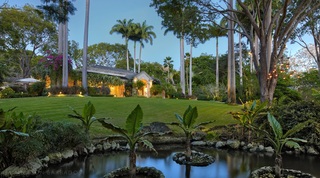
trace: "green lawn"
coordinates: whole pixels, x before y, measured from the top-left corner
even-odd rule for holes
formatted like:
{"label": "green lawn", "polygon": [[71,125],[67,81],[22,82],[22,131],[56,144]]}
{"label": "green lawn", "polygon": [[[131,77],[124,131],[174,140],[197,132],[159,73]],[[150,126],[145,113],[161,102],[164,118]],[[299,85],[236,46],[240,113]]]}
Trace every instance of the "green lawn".
{"label": "green lawn", "polygon": [[[222,103],[209,101],[186,100],[151,98],[140,98],[132,97],[124,98],[102,97],[34,97],[30,98],[0,99],[0,108],[6,110],[16,106],[15,112],[22,112],[25,114],[31,114],[35,113],[40,116],[44,121],[52,121],[75,122],[80,123],[80,121],[67,117],[67,114],[71,114],[73,113],[69,107],[74,107],[80,114],[84,105],[89,101],[96,107],[96,117],[99,118],[103,117],[112,119],[109,121],[118,126],[124,126],[127,117],[137,104],[140,104],[144,114],[143,122],[146,124],[156,121],[163,122],[171,122],[176,120],[174,113],[183,114],[188,105],[197,106],[199,115],[197,122],[202,122],[212,120],[216,120],[213,125],[223,125],[232,123],[236,123],[228,112],[238,110],[242,107],[240,106],[232,106]],[[105,133],[110,133],[99,124],[101,123],[94,123],[90,132],[95,136],[100,136]]]}

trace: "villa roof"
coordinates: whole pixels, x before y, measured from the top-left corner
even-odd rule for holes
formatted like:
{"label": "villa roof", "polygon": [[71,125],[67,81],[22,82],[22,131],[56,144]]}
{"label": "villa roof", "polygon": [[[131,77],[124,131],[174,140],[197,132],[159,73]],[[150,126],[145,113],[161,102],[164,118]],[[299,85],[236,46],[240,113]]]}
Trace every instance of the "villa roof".
{"label": "villa roof", "polygon": [[131,80],[136,77],[138,79],[146,79],[150,81],[154,80],[153,78],[149,76],[146,72],[142,71],[139,73],[135,73],[131,71],[129,71],[122,69],[109,67],[101,66],[95,65],[97,66],[88,66],[87,71],[87,72],[103,74],[111,76],[114,76],[129,80]]}
{"label": "villa roof", "polygon": [[109,67],[101,66],[88,66],[87,71],[87,72],[103,74],[107,75],[114,76],[130,80],[134,78],[137,74],[131,71],[129,71],[122,69]]}

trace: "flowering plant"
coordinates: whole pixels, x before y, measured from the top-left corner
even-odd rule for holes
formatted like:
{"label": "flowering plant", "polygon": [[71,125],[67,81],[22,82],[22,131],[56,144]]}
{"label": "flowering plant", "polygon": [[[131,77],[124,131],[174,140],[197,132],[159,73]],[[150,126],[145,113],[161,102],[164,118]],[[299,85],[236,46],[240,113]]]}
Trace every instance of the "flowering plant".
{"label": "flowering plant", "polygon": [[[49,75],[53,83],[54,82],[56,85],[60,81],[62,77],[63,59],[63,55],[61,54],[54,54],[50,52],[52,51],[47,51],[45,56],[41,59],[39,60],[39,64],[42,68],[44,72],[45,75]],[[72,61],[68,56],[68,66],[69,72],[72,68]]]}

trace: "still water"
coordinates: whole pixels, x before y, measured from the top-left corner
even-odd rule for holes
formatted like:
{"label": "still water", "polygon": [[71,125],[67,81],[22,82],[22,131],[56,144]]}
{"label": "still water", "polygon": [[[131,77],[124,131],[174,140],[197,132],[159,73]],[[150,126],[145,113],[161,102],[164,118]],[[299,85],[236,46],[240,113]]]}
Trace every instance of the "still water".
{"label": "still water", "polygon": [[[172,159],[173,155],[177,152],[182,150],[166,151],[159,151],[157,155],[151,152],[138,152],[137,166],[144,166],[155,167],[163,172],[166,178],[245,178],[249,177],[251,171],[263,166],[269,166],[274,164],[274,157],[261,154],[254,154],[223,150],[210,149],[202,151],[215,157],[216,161],[211,165],[204,167],[187,167],[183,165],[176,164]],[[100,178],[107,173],[118,168],[124,167],[129,164],[128,155],[126,152],[121,152],[117,153],[110,153],[90,155],[89,157],[76,159],[57,166],[52,166],[36,177],[37,178]],[[310,173],[316,177],[320,177],[320,157],[310,156],[305,156],[283,155],[283,163],[285,168],[295,169]]]}

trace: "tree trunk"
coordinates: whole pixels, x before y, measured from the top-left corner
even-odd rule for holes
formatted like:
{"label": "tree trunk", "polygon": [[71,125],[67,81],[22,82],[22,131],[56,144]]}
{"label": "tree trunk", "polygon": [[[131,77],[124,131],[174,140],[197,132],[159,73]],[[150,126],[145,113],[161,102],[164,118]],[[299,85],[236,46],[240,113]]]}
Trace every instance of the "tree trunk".
{"label": "tree trunk", "polygon": [[61,55],[63,50],[63,23],[59,23],[58,34],[58,54]]}
{"label": "tree trunk", "polygon": [[192,97],[192,48],[193,46],[191,42],[190,47],[190,52],[189,67],[189,93],[188,91],[190,97],[191,95]]}
{"label": "tree trunk", "polygon": [[86,0],[86,11],[85,18],[84,35],[83,53],[83,60],[82,77],[82,86],[85,91],[85,95],[89,94],[88,93],[87,78],[87,58],[88,40],[88,35],[89,19],[90,1],[91,0]]}
{"label": "tree trunk", "polygon": [[142,45],[140,42],[140,50],[139,55],[138,68],[138,73],[140,73],[141,57],[142,51]]}
{"label": "tree trunk", "polygon": [[64,34],[63,39],[64,39],[63,46],[63,72],[62,77],[63,75],[62,80],[62,87],[67,88],[68,86],[68,23],[67,20],[64,24],[63,29],[64,27],[63,36]]}
{"label": "tree trunk", "polygon": [[134,57],[133,61],[134,69],[133,68],[135,74],[136,72],[136,41],[134,41]]}
{"label": "tree trunk", "polygon": [[135,178],[136,176],[136,154],[134,148],[131,148],[130,152],[129,153],[129,170],[130,178]]}
{"label": "tree trunk", "polygon": [[219,60],[218,47],[219,49],[218,42],[218,37],[216,37],[216,96],[219,97]]}
{"label": "tree trunk", "polygon": [[185,89],[185,68],[184,53],[184,36],[181,36],[180,41],[180,84],[182,91],[183,95],[185,95],[186,94]]}
{"label": "tree trunk", "polygon": [[126,52],[126,58],[127,62],[126,60],[127,64],[127,69],[129,72],[129,57],[128,44],[128,37],[125,38]]}
{"label": "tree trunk", "polygon": [[243,73],[242,58],[242,45],[241,40],[242,36],[239,32],[239,69],[240,85],[242,89],[243,83]]}
{"label": "tree trunk", "polygon": [[265,25],[264,23],[265,27],[264,29],[266,34],[266,35],[268,39],[267,41],[266,52],[266,57],[267,73],[271,72],[270,71],[271,54],[272,50],[272,34],[267,32],[269,31],[268,30],[271,25],[271,19],[272,5],[272,1],[268,1],[266,2],[270,3],[265,6],[268,7],[266,16]]}
{"label": "tree trunk", "polygon": [[[228,34],[228,103],[236,104],[236,93],[235,74],[235,68],[234,49],[234,32],[233,28],[234,26],[234,22],[231,20],[229,20],[228,23],[228,29],[229,27]],[[228,8],[232,10],[233,8],[233,0],[229,0],[229,3]],[[231,17],[233,16],[232,12],[229,12]]]}
{"label": "tree trunk", "polygon": [[191,159],[191,133],[189,133],[185,136],[187,136],[186,141],[186,160],[188,163]]}
{"label": "tree trunk", "polygon": [[282,156],[279,154],[277,154],[275,160],[275,176],[276,178],[280,178],[282,174],[281,172],[282,166]]}

